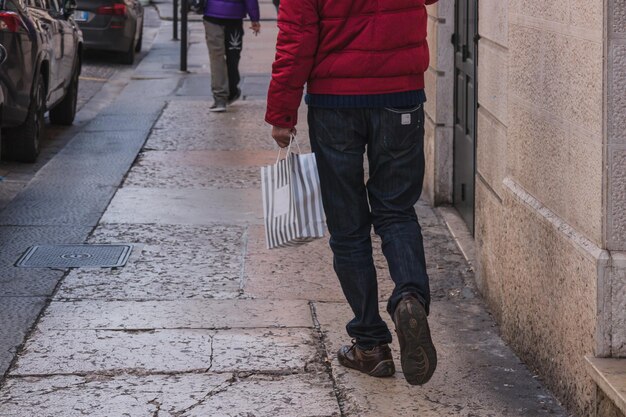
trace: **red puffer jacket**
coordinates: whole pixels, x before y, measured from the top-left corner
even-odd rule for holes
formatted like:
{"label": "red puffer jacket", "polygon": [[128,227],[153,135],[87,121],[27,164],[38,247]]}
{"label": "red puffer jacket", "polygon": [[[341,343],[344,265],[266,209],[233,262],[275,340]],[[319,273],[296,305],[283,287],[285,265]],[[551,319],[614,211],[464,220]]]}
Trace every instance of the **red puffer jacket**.
{"label": "red puffer jacket", "polygon": [[309,93],[318,94],[351,95],[381,94],[416,90],[424,88],[424,75],[429,63],[429,54],[426,39],[427,14],[425,4],[433,4],[438,0],[281,0],[278,22],[279,32],[277,42],[277,49],[268,96],[266,121],[274,126],[290,128],[297,124],[297,111],[301,101],[305,82]]}

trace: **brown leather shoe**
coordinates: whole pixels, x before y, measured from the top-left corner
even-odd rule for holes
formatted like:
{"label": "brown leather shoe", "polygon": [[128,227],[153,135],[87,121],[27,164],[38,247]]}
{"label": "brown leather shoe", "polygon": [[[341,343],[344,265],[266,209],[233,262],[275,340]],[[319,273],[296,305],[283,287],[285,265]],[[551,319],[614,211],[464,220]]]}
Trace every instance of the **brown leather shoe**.
{"label": "brown leather shoe", "polygon": [[356,343],[351,346],[346,345],[340,348],[338,352],[338,361],[344,366],[355,369],[374,377],[387,377],[392,376],[395,372],[395,368],[390,348],[387,344],[377,346],[369,350],[365,350],[358,347]]}
{"label": "brown leather shoe", "polygon": [[417,299],[412,296],[405,296],[398,304],[394,313],[394,321],[395,325],[401,352],[401,365],[405,378],[409,384],[416,385],[422,385],[429,381],[435,371],[437,364],[437,353],[432,341],[427,319],[426,312],[423,306]]}

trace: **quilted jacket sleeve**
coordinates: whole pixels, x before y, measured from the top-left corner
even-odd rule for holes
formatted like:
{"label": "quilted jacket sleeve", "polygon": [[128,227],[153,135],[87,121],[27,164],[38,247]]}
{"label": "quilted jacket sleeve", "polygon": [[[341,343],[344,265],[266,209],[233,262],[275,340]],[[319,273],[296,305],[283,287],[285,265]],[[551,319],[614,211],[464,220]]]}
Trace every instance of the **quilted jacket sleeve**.
{"label": "quilted jacket sleeve", "polygon": [[279,31],[277,41],[275,61],[272,68],[272,79],[269,87],[265,120],[271,125],[286,128],[293,128],[297,123],[297,113],[302,98],[304,85],[308,79],[312,69],[318,44],[319,28],[319,16],[317,6],[317,0],[281,0],[278,22]]}
{"label": "quilted jacket sleeve", "polygon": [[245,0],[246,9],[251,21],[253,22],[257,22],[260,20],[260,16],[258,0]]}

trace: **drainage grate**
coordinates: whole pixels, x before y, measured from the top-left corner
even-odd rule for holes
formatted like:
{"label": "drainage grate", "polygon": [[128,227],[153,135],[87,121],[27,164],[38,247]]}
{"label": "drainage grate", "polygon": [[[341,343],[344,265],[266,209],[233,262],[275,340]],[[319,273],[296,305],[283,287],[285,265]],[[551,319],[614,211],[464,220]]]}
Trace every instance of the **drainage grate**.
{"label": "drainage grate", "polygon": [[108,245],[86,244],[70,244],[68,245],[40,245],[31,247],[20,259],[16,265],[19,267],[75,268],[80,267],[120,267],[125,265],[132,250],[132,245]]}

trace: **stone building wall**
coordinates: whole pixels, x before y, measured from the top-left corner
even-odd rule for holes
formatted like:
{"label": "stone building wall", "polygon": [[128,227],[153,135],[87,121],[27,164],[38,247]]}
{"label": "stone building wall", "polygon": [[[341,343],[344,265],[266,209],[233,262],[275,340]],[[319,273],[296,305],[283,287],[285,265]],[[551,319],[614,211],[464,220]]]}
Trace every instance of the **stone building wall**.
{"label": "stone building wall", "polygon": [[522,358],[542,376],[553,391],[580,415],[592,415],[596,388],[586,371],[584,356],[596,354],[603,349],[598,301],[605,295],[598,288],[598,279],[608,270],[609,257],[603,246],[604,216],[604,174],[603,81],[604,77],[603,0],[480,0],[479,8],[478,94],[476,176],[476,228],[478,285],[499,322],[504,336]]}

